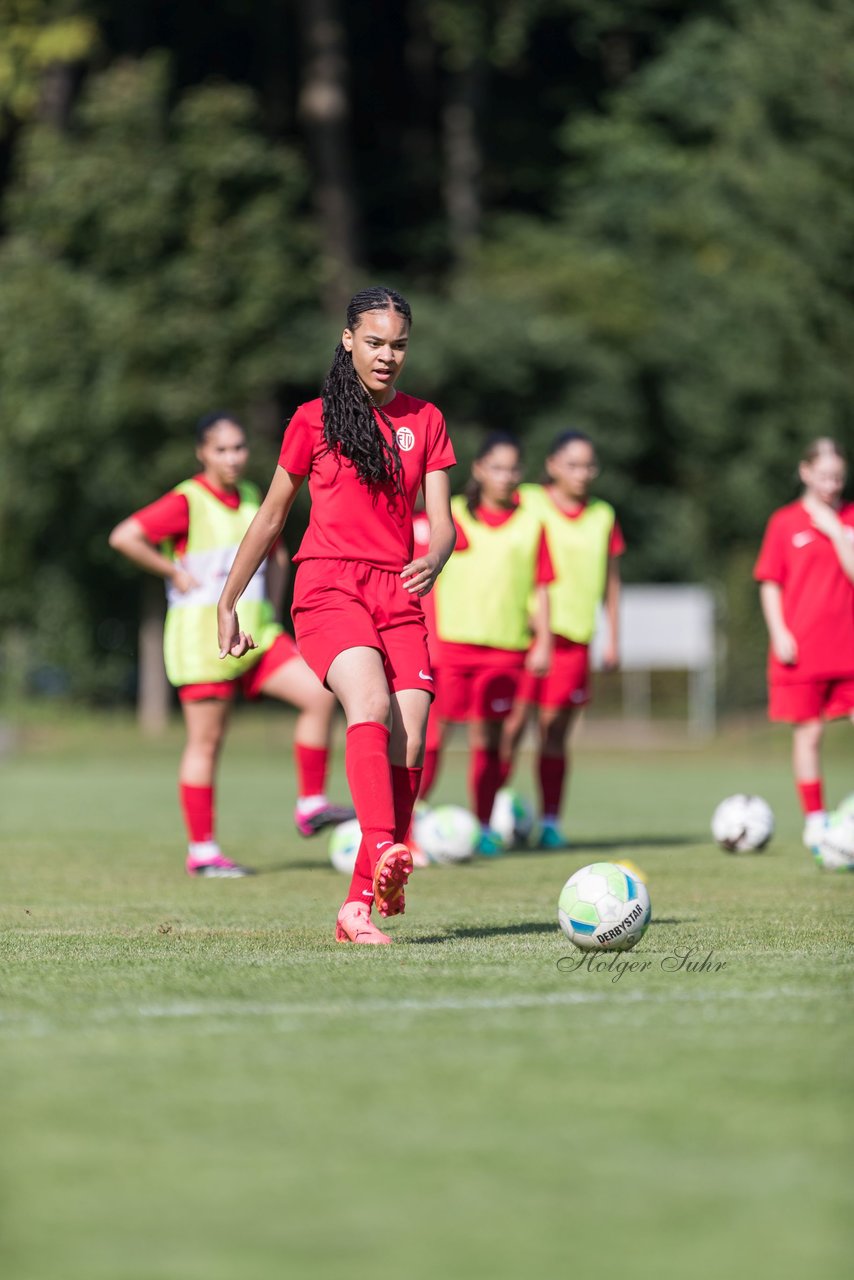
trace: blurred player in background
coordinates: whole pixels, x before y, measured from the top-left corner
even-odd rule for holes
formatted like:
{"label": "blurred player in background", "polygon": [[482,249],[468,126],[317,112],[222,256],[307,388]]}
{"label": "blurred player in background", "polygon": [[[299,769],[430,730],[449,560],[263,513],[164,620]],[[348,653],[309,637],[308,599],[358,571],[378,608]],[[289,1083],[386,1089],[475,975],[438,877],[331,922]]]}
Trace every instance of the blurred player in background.
{"label": "blurred player in background", "polygon": [[553,650],[550,670],[544,677],[529,669],[521,682],[513,711],[505,727],[512,754],[530,717],[535,714],[538,728],[537,769],[541,803],[540,847],[553,850],[567,846],[560,824],[561,807],[570,768],[570,737],[581,708],[590,701],[589,648],[596,626],[600,606],[604,599],[606,627],[603,668],[611,671],[619,666],[619,605],[621,584],[618,559],[626,549],[613,507],[589,494],[599,469],[592,440],[578,430],[559,434],[550,447],[545,463],[546,483],[520,486],[521,507],[544,525],[555,578],[548,587]]}
{"label": "blurred player in background", "polygon": [[[496,795],[510,772],[510,758],[502,750],[503,727],[526,669],[538,678],[547,672],[552,657],[547,586],[554,574],[540,517],[520,504],[518,490],[522,475],[520,446],[514,437],[499,432],[488,436],[475,458],[465,494],[454,497],[451,504],[456,526],[456,548],[438,585],[436,603],[441,669],[439,712],[442,722],[468,722],[470,751],[469,786],[472,808],[481,824],[480,853],[489,856],[503,852],[503,839],[489,826]],[[528,608],[534,595],[533,618]]]}
{"label": "blurred player in background", "polygon": [[[256,569],[279,536],[297,491],[307,476],[312,500],[310,524],[299,550],[292,614],[300,650],[316,674],[339,698],[347,716],[346,766],[362,840],[349,893],[337,917],[336,940],[381,945],[391,941],[370,919],[374,902],[383,917],[404,911],[404,890],[414,862],[405,841],[420,783],[424,738],[433,685],[421,596],[430,591],[454,544],[447,469],[456,461],[442,415],[435,406],[394,389],[407,354],[411,323],[409,303],[395,291],[377,286],[360,292],[348,303],[346,323],[320,398],[299,407],[285,430],[279,463],[263,506],[244,537],[219,603],[220,654],[239,656],[255,643],[242,603],[240,620],[236,607]],[[431,531],[428,552],[413,559],[413,513],[417,494],[422,490]]]}
{"label": "blurred player in background", "polygon": [[214,623],[218,596],[242,536],[259,507],[260,496],[256,487],[240,479],[249,457],[244,428],[227,414],[213,413],[200,420],[196,432],[196,455],[203,471],[117,525],[110,535],[110,545],[142,568],[166,580],[168,605],[163,648],[168,678],[177,687],[188,736],[179,768],[179,791],[189,842],[186,869],[193,876],[230,878],[250,874],[250,869],[223,856],[215,836],[215,786],[217,766],[227,727],[231,705],[238,689],[247,697],[271,696],[299,708],[293,742],[300,791],[294,818],[298,832],[305,837],[353,815],[351,809],[329,805],[325,792],[329,740],[335,701],[302,660],[293,641],[275,621],[275,610],[267,590],[266,576],[279,578],[272,594],[280,594],[287,570],[287,555],[280,542],[253,578],[247,603],[258,644],[254,652],[223,664],[218,655]]}
{"label": "blurred player in background", "polygon": [[774,512],[769,520],[753,575],[760,584],[760,599],[770,639],[768,667],[769,719],[793,724],[793,772],[805,820],[804,843],[811,848],[818,844],[826,820],[821,767],[821,747],[825,720],[854,716],[854,504],[843,501],[847,467],[843,449],[834,439],[820,438],[807,445],[798,468],[803,490],[799,499]]}

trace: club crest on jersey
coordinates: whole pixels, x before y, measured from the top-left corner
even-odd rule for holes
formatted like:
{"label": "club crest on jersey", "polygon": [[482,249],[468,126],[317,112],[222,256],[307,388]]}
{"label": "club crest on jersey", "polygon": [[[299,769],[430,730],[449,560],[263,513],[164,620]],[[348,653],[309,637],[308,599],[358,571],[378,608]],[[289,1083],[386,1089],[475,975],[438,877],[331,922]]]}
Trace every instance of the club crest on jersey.
{"label": "club crest on jersey", "polygon": [[403,427],[395,431],[397,443],[400,449],[406,452],[410,451],[414,447],[415,441],[415,437],[413,431],[407,427]]}

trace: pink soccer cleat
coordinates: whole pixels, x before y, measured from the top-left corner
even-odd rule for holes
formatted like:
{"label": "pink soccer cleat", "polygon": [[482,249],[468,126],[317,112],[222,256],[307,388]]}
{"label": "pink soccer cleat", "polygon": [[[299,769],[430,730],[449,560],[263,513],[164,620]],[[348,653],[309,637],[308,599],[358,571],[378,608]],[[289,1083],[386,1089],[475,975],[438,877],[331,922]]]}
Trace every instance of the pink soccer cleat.
{"label": "pink soccer cleat", "polygon": [[405,911],[405,886],[413,870],[413,859],[410,851],[405,844],[399,843],[393,845],[381,854],[374,869],[373,882],[375,903],[381,915],[385,917],[401,914]]}
{"label": "pink soccer cleat", "polygon": [[294,812],[294,821],[298,834],[304,837],[310,837],[330,826],[339,824],[355,818],[355,811],[352,807],[336,805],[321,801],[315,806],[302,811],[298,805]]}
{"label": "pink soccer cleat", "polygon": [[212,858],[201,861],[188,856],[185,864],[188,875],[199,878],[239,878],[254,875],[254,870],[240,864],[236,863],[220,854],[216,854]]}
{"label": "pink soccer cleat", "polygon": [[370,916],[370,906],[366,903],[349,901],[344,903],[338,914],[335,933],[336,942],[351,942],[359,944],[378,945],[389,944],[393,941],[389,936],[381,932],[372,922]]}

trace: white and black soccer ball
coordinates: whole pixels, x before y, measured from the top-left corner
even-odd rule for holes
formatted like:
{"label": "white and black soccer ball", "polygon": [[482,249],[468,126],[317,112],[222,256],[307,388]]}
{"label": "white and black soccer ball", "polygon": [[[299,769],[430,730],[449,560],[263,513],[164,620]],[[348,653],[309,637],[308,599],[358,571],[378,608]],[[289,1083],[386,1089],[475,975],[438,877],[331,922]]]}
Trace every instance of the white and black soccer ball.
{"label": "white and black soccer ball", "polygon": [[760,851],[766,847],[774,832],[774,815],[766,801],[759,796],[746,794],[736,794],[725,799],[717,806],[712,817],[711,828],[714,838],[720,847],[728,852]]}
{"label": "white and black soccer ball", "polygon": [[428,809],[418,821],[415,830],[416,838],[421,848],[431,861],[440,864],[450,864],[468,861],[475,853],[481,833],[480,825],[476,817],[466,809],[460,806],[447,804]]}
{"label": "white and black soccer ball", "polygon": [[507,848],[528,846],[536,832],[537,824],[533,808],[529,801],[512,787],[502,787],[496,795],[489,823],[491,829],[500,835]]}
{"label": "white and black soccer ball", "polygon": [[813,854],[817,864],[824,870],[847,872],[854,871],[854,811],[838,810],[829,816],[820,838],[813,848]]}

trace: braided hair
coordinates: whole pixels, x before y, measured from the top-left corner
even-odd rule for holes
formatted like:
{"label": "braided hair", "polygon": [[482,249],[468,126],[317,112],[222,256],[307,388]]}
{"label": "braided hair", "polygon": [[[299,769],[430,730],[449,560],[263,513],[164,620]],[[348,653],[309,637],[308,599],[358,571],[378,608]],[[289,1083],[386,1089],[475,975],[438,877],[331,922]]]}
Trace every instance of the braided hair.
{"label": "braided hair", "polygon": [[[376,404],[357,376],[350,354],[339,341],[321,392],[323,431],[327,447],[352,463],[361,482],[368,486],[392,484],[397,492],[402,492],[402,465],[393,424],[381,407]],[[394,310],[411,325],[412,319],[409,303],[397,292],[382,285],[360,290],[348,303],[346,315],[348,329],[355,330],[366,312]],[[374,416],[375,410],[389,429],[392,443],[387,442],[378,427]]]}

